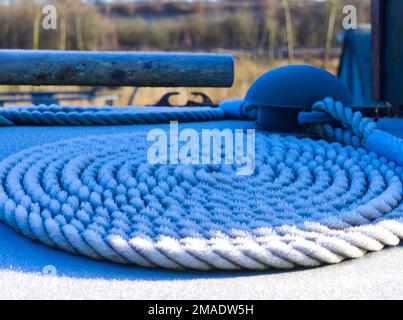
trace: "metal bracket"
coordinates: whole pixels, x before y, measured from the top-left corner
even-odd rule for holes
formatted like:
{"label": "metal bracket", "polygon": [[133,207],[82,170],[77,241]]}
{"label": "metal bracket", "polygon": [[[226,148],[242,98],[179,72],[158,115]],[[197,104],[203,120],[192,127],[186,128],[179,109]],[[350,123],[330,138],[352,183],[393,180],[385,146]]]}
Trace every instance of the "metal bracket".
{"label": "metal bracket", "polygon": [[176,91],[172,91],[174,92],[168,92],[163,95],[158,102],[151,106],[168,107],[217,107],[217,106],[206,93],[200,92],[193,92],[190,94],[194,97],[200,97],[202,98],[202,102],[198,102],[193,100],[188,100],[186,104],[184,105],[174,105],[170,103],[170,98],[173,96],[178,96],[180,93]]}
{"label": "metal bracket", "polygon": [[170,100],[169,102],[170,97],[179,95],[181,93],[177,92],[168,92],[162,96],[158,102],[151,106],[157,106],[161,107],[165,106],[166,107],[170,107],[174,105],[171,105]]}

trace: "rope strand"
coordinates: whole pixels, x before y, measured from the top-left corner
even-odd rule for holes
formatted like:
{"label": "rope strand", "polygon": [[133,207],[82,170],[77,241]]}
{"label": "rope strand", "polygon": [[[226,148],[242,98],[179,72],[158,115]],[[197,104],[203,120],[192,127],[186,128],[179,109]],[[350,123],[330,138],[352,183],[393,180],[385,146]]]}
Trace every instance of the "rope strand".
{"label": "rope strand", "polygon": [[219,108],[203,107],[98,107],[63,107],[55,105],[46,106],[42,105],[41,106],[19,107],[0,109],[0,116],[4,125],[51,125],[62,126],[121,125],[140,124],[169,123],[170,121],[191,122],[217,120],[224,119],[225,115],[224,111]]}

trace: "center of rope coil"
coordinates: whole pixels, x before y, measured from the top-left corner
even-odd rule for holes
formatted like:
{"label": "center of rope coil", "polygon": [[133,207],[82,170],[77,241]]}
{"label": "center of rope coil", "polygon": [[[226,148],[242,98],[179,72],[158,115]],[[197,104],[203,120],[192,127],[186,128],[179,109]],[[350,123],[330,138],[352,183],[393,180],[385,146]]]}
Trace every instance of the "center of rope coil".
{"label": "center of rope coil", "polygon": [[52,247],[94,258],[151,267],[206,270],[217,269],[247,269],[258,270],[337,263],[347,258],[357,258],[369,251],[379,251],[385,246],[397,245],[403,237],[402,168],[365,150],[333,143],[261,133],[256,134],[256,170],[252,176],[237,176],[235,165],[152,165],[147,162],[147,148],[146,137],[142,135],[116,135],[80,138],[34,147],[11,156],[0,163],[0,220],[26,236]]}

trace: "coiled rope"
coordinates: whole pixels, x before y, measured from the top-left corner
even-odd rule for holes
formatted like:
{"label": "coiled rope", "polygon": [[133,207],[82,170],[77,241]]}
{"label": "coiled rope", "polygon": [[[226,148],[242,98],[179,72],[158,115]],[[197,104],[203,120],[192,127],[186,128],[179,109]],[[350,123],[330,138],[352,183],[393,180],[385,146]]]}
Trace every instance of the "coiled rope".
{"label": "coiled rope", "polygon": [[[240,269],[261,270],[275,268],[312,267],[360,257],[366,253],[397,245],[403,237],[403,168],[364,149],[333,143],[261,133],[256,133],[256,171],[250,176],[236,176],[237,165],[150,165],[146,156],[148,147],[145,135],[111,135],[100,137],[87,137],[34,147],[11,156],[0,163],[0,220],[26,236],[52,247],[94,258],[151,267],[206,270],[217,269],[235,270]],[[365,139],[368,127],[350,120],[354,134],[347,141],[355,142],[354,136]]]}
{"label": "coiled rope", "polygon": [[61,126],[105,125],[120,125],[139,124],[168,123],[172,121],[189,122],[219,120],[224,119],[225,115],[224,111],[218,108],[204,107],[98,107],[65,107],[54,105],[47,106],[41,105],[42,106],[18,107],[0,109],[0,120],[3,119],[0,123],[7,125],[38,125]]}

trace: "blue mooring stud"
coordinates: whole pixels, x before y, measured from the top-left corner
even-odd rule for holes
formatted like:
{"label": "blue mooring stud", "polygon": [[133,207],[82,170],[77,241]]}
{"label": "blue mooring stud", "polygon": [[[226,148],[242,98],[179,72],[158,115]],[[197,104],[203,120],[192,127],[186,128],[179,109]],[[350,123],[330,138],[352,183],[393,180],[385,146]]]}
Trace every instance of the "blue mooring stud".
{"label": "blue mooring stud", "polygon": [[246,95],[245,100],[246,105],[259,107],[258,120],[258,127],[265,130],[284,132],[291,132],[299,129],[298,114],[302,111],[310,110],[314,103],[328,97],[332,97],[334,100],[342,102],[344,106],[351,106],[352,99],[349,91],[345,84],[335,76],[328,72],[320,68],[307,65],[293,65],[274,69],[260,76],[251,86]]}

